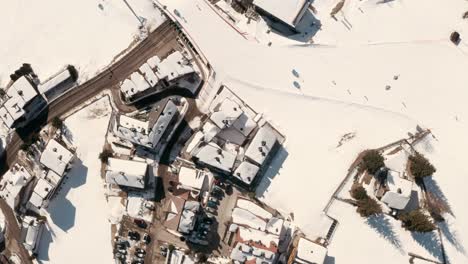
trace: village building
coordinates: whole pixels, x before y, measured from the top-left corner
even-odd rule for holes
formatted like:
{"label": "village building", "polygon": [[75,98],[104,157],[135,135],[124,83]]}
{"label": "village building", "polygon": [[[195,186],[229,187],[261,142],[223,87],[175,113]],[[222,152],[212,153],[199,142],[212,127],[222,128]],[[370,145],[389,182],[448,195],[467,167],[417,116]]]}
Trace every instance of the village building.
{"label": "village building", "polygon": [[78,73],[76,69],[71,65],[69,65],[63,69],[53,76],[44,82],[38,85],[38,92],[44,95],[48,102],[50,102],[54,100],[71,88],[73,87],[78,78]]}
{"label": "village building", "polygon": [[21,203],[23,197],[24,187],[32,180],[32,176],[23,166],[15,165],[3,175],[2,179],[0,182],[0,197],[4,199],[9,206],[14,210],[18,208]]}
{"label": "village building", "polygon": [[166,259],[166,264],[193,264],[197,263],[194,259],[184,253],[184,251],[176,249],[177,250],[173,250],[167,254]]}
{"label": "village building", "polygon": [[[253,0],[253,4],[256,8],[257,12],[263,16],[267,17],[271,22],[280,24],[289,28],[291,31],[296,32],[296,27],[299,23],[310,6],[311,2],[310,0],[292,0],[288,1],[280,0]],[[275,25],[271,25],[274,27]]]}
{"label": "village building", "polygon": [[179,232],[183,234],[188,234],[192,232],[195,226],[197,218],[197,215],[201,207],[199,202],[195,201],[186,201],[183,208],[181,215],[179,224],[178,229]]}
{"label": "village building", "polygon": [[235,163],[237,155],[234,151],[226,150],[222,148],[215,143],[211,142],[207,144],[201,144],[198,149],[195,149],[192,153],[194,162],[203,166],[208,167],[215,171],[228,175],[230,175]]}
{"label": "village building", "polygon": [[28,250],[31,255],[37,254],[39,244],[44,227],[42,222],[36,218],[32,216],[25,216],[22,223],[21,228],[21,238],[23,242],[24,247]]}
{"label": "village building", "polygon": [[188,167],[182,166],[179,171],[178,176],[178,180],[179,184],[178,188],[190,191],[193,198],[197,198],[204,192],[208,191],[213,182],[213,178],[211,174],[197,169]]}
{"label": "village building", "polygon": [[[127,102],[133,102],[160,91],[171,86],[177,85],[178,80],[188,76],[197,74],[197,67],[193,65],[190,58],[186,55],[179,51],[174,51],[165,58],[161,60],[157,55],[153,57],[139,67],[139,70],[131,74],[130,78],[123,81],[120,86],[121,93]],[[193,93],[196,91],[192,90],[190,91]]]}
{"label": "village building", "polygon": [[6,92],[6,100],[4,100],[0,106],[0,122],[3,122],[7,127],[12,128],[23,126],[28,121],[36,117],[47,104],[46,100],[41,96],[30,80],[26,76],[22,76],[9,87]]}
{"label": "village building", "polygon": [[382,180],[383,181],[378,190],[377,188],[376,196],[381,199],[381,201],[388,205],[391,209],[402,210],[406,208],[411,198],[413,190],[413,182],[409,180],[405,179],[400,176],[400,173],[392,170],[387,170],[382,173],[387,173]]}
{"label": "village building", "polygon": [[128,141],[137,146],[141,146],[146,148],[152,150],[160,143],[168,128],[178,115],[178,107],[172,100],[168,100],[156,121],[152,124],[148,121],[144,121],[131,117],[123,115],[117,115],[116,118],[113,131],[116,136],[124,140]]}
{"label": "village building", "polygon": [[301,237],[298,241],[296,247],[294,247],[289,257],[288,264],[324,264],[327,254],[327,249],[321,245]]}
{"label": "village building", "polygon": [[61,177],[71,168],[74,157],[74,154],[54,139],[51,139],[46,146],[40,157],[40,163],[48,169],[56,174]]}
{"label": "village building", "polygon": [[148,175],[148,166],[146,163],[137,161],[112,158],[109,158],[106,170],[106,182],[109,184],[115,184],[121,187],[133,188],[138,189],[144,189],[147,181]]}

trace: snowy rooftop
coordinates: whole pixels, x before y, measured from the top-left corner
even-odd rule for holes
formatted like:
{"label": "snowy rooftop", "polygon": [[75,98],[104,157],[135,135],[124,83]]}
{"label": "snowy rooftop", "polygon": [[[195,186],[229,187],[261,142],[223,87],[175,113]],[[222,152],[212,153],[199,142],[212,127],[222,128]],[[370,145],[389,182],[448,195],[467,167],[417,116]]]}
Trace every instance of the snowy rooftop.
{"label": "snowy rooftop", "polygon": [[152,86],[154,86],[158,83],[159,79],[151,68],[151,67],[149,64],[145,63],[141,66],[140,66],[139,70],[144,76],[144,77],[148,83]]}
{"label": "snowy rooftop", "polygon": [[167,77],[169,81],[187,74],[194,72],[194,68],[190,65],[186,63],[186,60],[180,51],[175,51],[166,58],[160,62],[158,66],[158,70],[157,74],[161,79]]}
{"label": "snowy rooftop", "polygon": [[179,250],[172,250],[171,253],[166,256],[166,262],[164,263],[171,264],[195,264],[195,262],[190,256],[186,255],[183,251]]}
{"label": "snowy rooftop", "polygon": [[304,9],[307,9],[310,3],[309,0],[287,0],[289,1],[281,0],[254,0],[253,4],[276,17],[289,25],[294,26],[298,23],[301,18]]}
{"label": "snowy rooftop", "polygon": [[35,217],[29,216],[25,216],[23,220],[22,227],[22,237],[23,243],[25,247],[28,251],[33,252],[38,249],[37,248],[37,244],[39,243],[42,232],[43,225]]}
{"label": "snowy rooftop", "polygon": [[172,100],[168,100],[166,105],[164,109],[153,126],[149,135],[149,138],[152,145],[154,147],[158,144],[161,139],[162,136],[170,123],[175,116],[178,111],[177,107]]}
{"label": "snowy rooftop", "polygon": [[48,199],[49,193],[56,187],[52,185],[52,184],[45,180],[41,178],[40,178],[37,183],[30,198],[29,203],[35,207],[39,209],[43,206],[45,200]]}
{"label": "snowy rooftop", "polygon": [[206,174],[202,172],[192,168],[185,167],[181,167],[181,168],[178,175],[179,179],[179,183],[188,188],[196,190],[201,190],[204,184],[206,178]]}
{"label": "snowy rooftop", "polygon": [[277,142],[277,136],[274,131],[272,127],[267,123],[259,129],[249,145],[246,151],[245,155],[252,160],[261,166],[265,160],[268,156],[270,152],[274,147]]}
{"label": "snowy rooftop", "polygon": [[264,231],[266,230],[266,225],[267,225],[266,221],[260,218],[251,212],[247,210],[240,208],[235,208],[233,209],[232,214],[232,219],[233,223],[250,227],[257,230]]}
{"label": "snowy rooftop", "polygon": [[59,175],[63,176],[68,165],[72,160],[74,156],[72,152],[71,152],[55,140],[51,139],[48,143],[45,149],[41,155],[40,162],[45,166]]}
{"label": "snowy rooftop", "polygon": [[264,247],[270,251],[275,252],[277,251],[277,248],[279,244],[279,237],[278,235],[270,234],[267,233],[253,228],[248,228],[241,226],[239,226],[238,232],[240,240],[243,242],[253,241],[255,244],[264,246]]}
{"label": "snowy rooftop", "polygon": [[230,256],[232,260],[237,261],[236,263],[252,263],[267,264],[274,263],[276,254],[267,250],[262,249],[250,246],[249,244],[239,243],[233,248]]}
{"label": "snowy rooftop", "polygon": [[3,121],[7,126],[11,127],[14,121],[22,117],[25,113],[24,106],[32,100],[38,93],[27,79],[23,76],[13,83],[13,85],[7,90],[7,94],[8,98],[3,104],[2,110],[0,110],[0,115]]}
{"label": "snowy rooftop", "polygon": [[65,69],[55,76],[43,83],[38,86],[38,89],[41,94],[43,94],[54,88],[58,85],[64,82],[70,78],[71,78],[71,75],[69,70],[67,69]]}
{"label": "snowy rooftop", "polygon": [[184,234],[190,233],[193,229],[196,221],[196,215],[200,208],[200,203],[195,201],[186,201],[184,205],[184,208],[182,212],[178,228],[178,231]]}
{"label": "snowy rooftop", "polygon": [[239,105],[235,102],[227,98],[219,105],[217,110],[211,114],[210,118],[212,122],[222,129],[227,127],[231,127],[233,124],[240,116],[243,112]]}
{"label": "snowy rooftop", "polygon": [[3,176],[1,183],[2,183],[2,187],[0,190],[0,194],[6,201],[8,205],[12,208],[14,208],[19,194],[22,189],[28,181],[32,176],[24,167],[21,167],[17,170],[10,170],[6,172]]}
{"label": "snowy rooftop", "polygon": [[381,200],[382,202],[386,203],[389,207],[400,210],[404,209],[408,203],[411,197],[413,182],[400,177],[399,173],[391,170],[389,170],[387,174],[387,186],[389,190],[385,193]]}
{"label": "snowy rooftop", "polygon": [[148,165],[146,163],[142,162],[112,158],[109,158],[108,165],[106,173],[106,182],[110,184],[118,184],[116,185],[131,187],[143,189],[145,186],[145,179]]}
{"label": "snowy rooftop", "polygon": [[148,127],[148,122],[144,122],[124,115],[120,115],[117,119],[115,132],[116,136],[129,141],[135,144],[149,146]]}
{"label": "snowy rooftop", "polygon": [[253,181],[259,170],[258,166],[246,161],[243,161],[237,168],[234,172],[233,176],[239,179],[244,182],[244,183],[249,184]]}
{"label": "snowy rooftop", "polygon": [[247,210],[256,215],[266,220],[271,218],[274,216],[273,215],[258,205],[248,200],[244,199],[238,199],[237,202],[236,206],[243,209]]}
{"label": "snowy rooftop", "polygon": [[210,143],[203,146],[198,150],[194,156],[201,162],[226,172],[231,172],[233,166],[236,159],[237,154],[229,151],[224,150],[215,143]]}
{"label": "snowy rooftop", "polygon": [[302,238],[300,238],[298,243],[296,256],[295,261],[297,263],[312,263],[323,264],[325,260],[327,253],[327,249],[324,247],[306,239]]}

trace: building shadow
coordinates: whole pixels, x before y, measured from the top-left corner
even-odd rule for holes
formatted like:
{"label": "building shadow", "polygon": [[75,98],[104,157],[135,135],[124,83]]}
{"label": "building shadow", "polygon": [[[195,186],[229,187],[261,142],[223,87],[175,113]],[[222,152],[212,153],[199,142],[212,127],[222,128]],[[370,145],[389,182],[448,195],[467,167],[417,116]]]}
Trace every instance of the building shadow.
{"label": "building shadow", "polygon": [[388,217],[383,214],[377,214],[379,215],[372,216],[368,218],[367,218],[366,222],[370,227],[376,231],[384,238],[388,241],[398,250],[402,253],[403,252],[402,243],[393,229],[393,227],[390,222],[388,218]]}
{"label": "building shadow", "polygon": [[55,225],[56,225],[64,231],[67,231],[73,227],[75,223],[76,208],[66,197],[71,189],[77,188],[85,184],[87,179],[88,169],[86,166],[84,166],[81,160],[77,160],[74,165],[70,172],[65,176],[62,182],[58,187],[47,209],[52,220]]}
{"label": "building shadow", "polygon": [[302,18],[295,27],[295,31],[289,27],[285,25],[280,22],[275,21],[265,16],[263,18],[266,23],[272,31],[279,35],[289,39],[305,43],[310,41],[317,33],[321,29],[322,23],[316,18],[312,12],[308,9],[304,14]]}
{"label": "building shadow", "polygon": [[433,231],[431,232],[423,233],[415,232],[411,232],[411,235],[416,242],[425,249],[428,253],[439,261],[443,262],[443,257],[441,248],[440,241],[436,232],[437,231]]}
{"label": "building shadow", "polygon": [[267,191],[273,180],[280,172],[280,170],[283,166],[283,164],[289,155],[288,151],[283,147],[285,146],[280,146],[274,158],[273,158],[269,164],[268,168],[265,169],[265,172],[256,189],[256,197],[259,198],[263,197],[265,192]]}
{"label": "building shadow", "polygon": [[46,223],[39,242],[39,248],[37,257],[37,261],[40,263],[44,263],[50,261],[49,252],[50,245],[53,241],[53,233],[47,223]]}
{"label": "building shadow", "polygon": [[329,256],[327,255],[325,259],[324,264],[335,264],[335,257],[331,256]]}

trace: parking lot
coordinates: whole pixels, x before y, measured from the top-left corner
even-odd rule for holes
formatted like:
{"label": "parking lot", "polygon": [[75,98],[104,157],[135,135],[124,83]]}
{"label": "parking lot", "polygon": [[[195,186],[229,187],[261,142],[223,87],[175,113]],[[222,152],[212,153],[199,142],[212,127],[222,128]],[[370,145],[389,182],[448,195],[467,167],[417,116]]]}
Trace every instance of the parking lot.
{"label": "parking lot", "polygon": [[116,236],[113,244],[114,250],[114,256],[118,259],[123,263],[140,264],[145,263],[147,248],[151,243],[152,238],[149,234],[149,223],[142,220],[136,220],[128,216],[124,216],[121,222],[121,226],[117,236]]}

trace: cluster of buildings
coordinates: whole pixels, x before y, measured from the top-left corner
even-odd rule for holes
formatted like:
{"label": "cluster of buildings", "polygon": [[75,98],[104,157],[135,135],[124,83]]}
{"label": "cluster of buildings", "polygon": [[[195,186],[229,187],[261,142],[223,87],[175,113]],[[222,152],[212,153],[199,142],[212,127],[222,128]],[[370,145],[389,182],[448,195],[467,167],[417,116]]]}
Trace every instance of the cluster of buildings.
{"label": "cluster of buildings", "polygon": [[66,91],[72,87],[78,76],[77,72],[73,66],[68,66],[46,81],[40,84],[36,84],[37,80],[32,77],[32,74],[25,74],[19,77],[11,86],[6,88],[6,94],[2,101],[0,101],[0,122],[11,129],[23,126],[29,121],[37,117],[48,104]]}
{"label": "cluster of buildings", "polygon": [[176,86],[176,87],[188,89],[193,94],[195,94],[201,82],[198,69],[190,55],[186,52],[182,52],[175,50],[165,58],[161,59],[157,56],[154,56],[142,65],[126,79],[120,84],[120,90],[122,96],[126,102],[131,103],[145,97],[161,91],[167,88]]}
{"label": "cluster of buildings", "polygon": [[59,189],[66,175],[71,168],[75,157],[74,152],[62,142],[52,138],[46,144],[40,155],[39,164],[31,166],[23,166],[16,163],[4,176],[0,182],[0,197],[4,199],[21,220],[21,238],[26,249],[33,255],[36,253],[42,232],[43,228],[43,221],[44,217],[41,217],[42,211],[41,209],[46,208]]}
{"label": "cluster of buildings", "polygon": [[259,180],[273,158],[285,140],[285,137],[276,130],[262,115],[255,112],[224,86],[222,90],[214,100],[210,108],[210,112],[209,117],[203,125],[193,136],[190,142],[186,148],[186,151],[195,163],[216,173],[228,177],[241,186],[245,188],[254,189]]}

